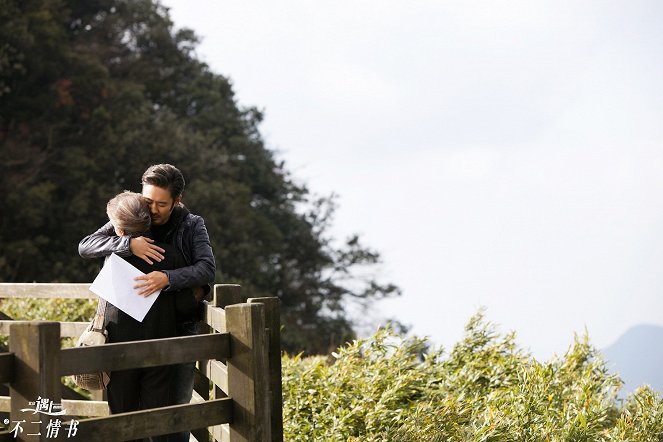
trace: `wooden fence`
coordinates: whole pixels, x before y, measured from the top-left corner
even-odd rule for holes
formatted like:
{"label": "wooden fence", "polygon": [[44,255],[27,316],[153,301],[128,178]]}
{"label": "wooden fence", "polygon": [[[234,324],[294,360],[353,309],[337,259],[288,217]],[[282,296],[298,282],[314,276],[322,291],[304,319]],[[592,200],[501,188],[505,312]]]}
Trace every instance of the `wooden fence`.
{"label": "wooden fence", "polygon": [[[61,348],[60,337],[78,337],[88,323],[11,320],[0,312],[0,334],[9,335],[9,352],[0,353],[0,383],[9,384],[9,396],[0,396],[0,413],[10,413],[3,420],[7,430],[0,432],[0,441],[22,441],[29,442],[59,440],[94,442],[120,441],[190,430],[197,441],[278,441],[283,441],[279,302],[277,298],[243,298],[238,285],[215,285],[213,301],[205,305],[205,317],[196,336],[108,344],[89,347]],[[197,361],[194,399],[188,404],[110,415],[107,404],[98,393],[92,400],[62,399],[61,377],[76,374],[183,363]],[[33,298],[93,298],[87,284],[9,284],[1,283],[0,298],[16,297]],[[64,410],[64,415],[46,414],[46,405]],[[22,432],[16,429],[17,422]]]}

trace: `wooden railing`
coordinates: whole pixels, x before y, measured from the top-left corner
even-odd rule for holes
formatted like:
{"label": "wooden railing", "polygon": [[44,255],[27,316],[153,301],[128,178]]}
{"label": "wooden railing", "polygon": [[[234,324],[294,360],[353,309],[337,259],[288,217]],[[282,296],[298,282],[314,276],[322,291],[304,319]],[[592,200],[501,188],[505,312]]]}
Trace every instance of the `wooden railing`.
{"label": "wooden railing", "polygon": [[[24,441],[77,440],[83,442],[121,441],[189,430],[199,442],[216,441],[283,441],[279,302],[277,298],[243,298],[238,285],[215,285],[213,301],[205,305],[205,317],[196,336],[118,343],[89,347],[61,348],[60,337],[78,337],[88,323],[8,320],[5,314],[0,322],[0,334],[9,335],[9,352],[0,353],[0,382],[9,384],[9,396],[0,397],[0,412],[9,412],[9,417],[4,419],[7,430],[0,433],[0,441]],[[76,374],[183,363],[197,361],[194,397],[190,404],[173,406],[109,415],[107,403],[97,394],[96,400],[62,400],[60,377]],[[19,297],[42,298],[94,298],[87,284],[0,284],[0,298]],[[25,411],[36,407],[35,403],[41,397],[65,410],[65,416],[57,416],[61,426],[59,432],[54,432],[52,416]],[[16,423],[21,421],[22,431],[16,430]]]}

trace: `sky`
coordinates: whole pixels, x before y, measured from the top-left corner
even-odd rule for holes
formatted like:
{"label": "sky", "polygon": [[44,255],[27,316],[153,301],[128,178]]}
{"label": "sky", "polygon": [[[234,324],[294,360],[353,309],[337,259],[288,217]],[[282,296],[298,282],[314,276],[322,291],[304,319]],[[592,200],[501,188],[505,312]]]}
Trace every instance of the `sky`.
{"label": "sky", "polygon": [[261,130],[268,148],[276,152],[296,179],[320,195],[337,194],[339,207],[333,233],[339,239],[358,232],[364,243],[382,253],[381,279],[401,286],[403,296],[379,303],[375,317],[394,317],[411,326],[413,332],[449,349],[462,337],[464,325],[479,309],[504,332],[515,330],[518,343],[541,359],[565,352],[576,333],[588,332],[593,345],[604,349],[635,324],[663,325],[663,83],[663,3],[656,1],[501,1],[292,0],[279,2],[260,0],[165,0],[176,27],[191,28],[202,38],[196,56],[232,81],[239,104],[265,110]]}

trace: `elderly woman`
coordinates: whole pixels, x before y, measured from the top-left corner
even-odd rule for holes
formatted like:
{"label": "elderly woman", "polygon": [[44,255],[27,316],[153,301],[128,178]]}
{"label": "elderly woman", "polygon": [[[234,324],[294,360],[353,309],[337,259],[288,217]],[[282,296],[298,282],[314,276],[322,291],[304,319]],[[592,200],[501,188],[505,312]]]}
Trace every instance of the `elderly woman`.
{"label": "elderly woman", "polygon": [[[195,300],[191,290],[183,290],[178,292],[163,294],[159,296],[141,323],[108,302],[105,312],[105,326],[108,333],[108,342],[112,343],[173,337],[178,335],[176,327],[178,310],[187,309],[190,304],[195,306]],[[164,406],[174,404],[170,389],[173,370],[172,365],[116,371],[111,372],[110,381],[107,387],[109,406],[112,414]],[[149,206],[140,194],[126,191],[113,197],[107,204],[107,214],[118,236],[149,236],[151,220]],[[185,265],[184,258],[174,245],[154,242],[163,250],[163,259],[150,264],[134,255],[123,258],[144,273],[162,270],[176,269]],[[152,437],[153,441],[168,441],[168,436]]]}

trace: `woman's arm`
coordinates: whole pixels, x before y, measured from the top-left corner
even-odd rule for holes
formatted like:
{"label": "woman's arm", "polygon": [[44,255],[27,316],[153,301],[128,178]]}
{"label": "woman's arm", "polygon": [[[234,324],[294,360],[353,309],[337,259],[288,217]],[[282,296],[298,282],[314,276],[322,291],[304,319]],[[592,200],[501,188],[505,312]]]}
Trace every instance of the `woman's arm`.
{"label": "woman's arm", "polygon": [[144,260],[149,264],[153,264],[153,261],[162,261],[164,250],[153,243],[154,241],[150,238],[142,236],[138,237],[124,236],[117,236],[112,224],[109,222],[93,233],[83,238],[79,244],[78,248],[80,256],[87,259],[91,259],[104,257],[114,253],[122,257],[126,257],[134,255]]}
{"label": "woman's arm", "polygon": [[132,254],[130,246],[130,236],[116,236],[112,223],[109,222],[91,234],[81,240],[78,246],[78,250],[81,257],[89,259],[101,258],[115,253],[122,257],[126,257]]}

